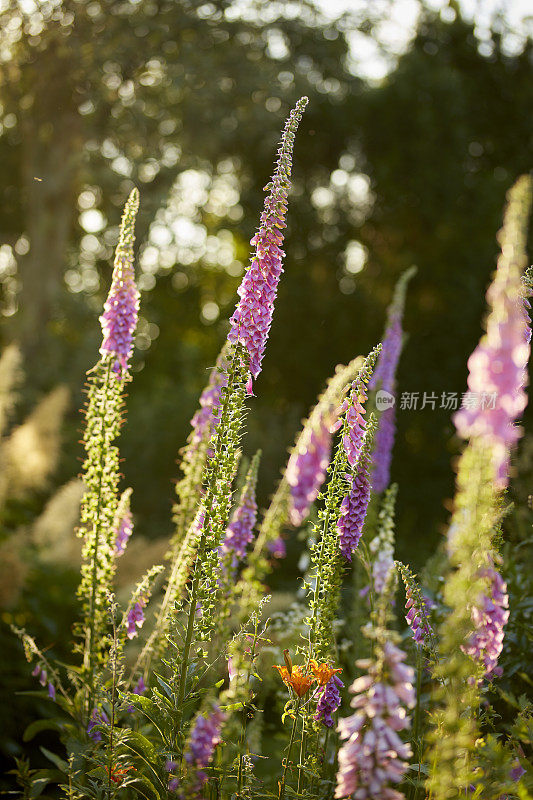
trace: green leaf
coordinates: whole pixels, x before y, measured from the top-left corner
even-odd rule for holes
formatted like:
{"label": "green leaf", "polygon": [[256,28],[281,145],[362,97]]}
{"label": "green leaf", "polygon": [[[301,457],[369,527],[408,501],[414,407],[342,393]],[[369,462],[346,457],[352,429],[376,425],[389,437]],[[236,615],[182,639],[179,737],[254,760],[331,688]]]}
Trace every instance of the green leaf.
{"label": "green leaf", "polygon": [[137,748],[146,759],[146,760],[152,764],[156,764],[158,759],[157,751],[149,739],[138,731],[128,731],[126,739],[130,746],[134,745],[133,749]]}
{"label": "green leaf", "polygon": [[40,747],[41,752],[60,770],[65,774],[69,774],[68,773],[69,768],[68,763],[55,754],[49,751],[45,747],[41,746]]}
{"label": "green leaf", "polygon": [[40,732],[44,730],[53,730],[57,731],[61,730],[61,726],[57,722],[52,719],[40,719],[42,720],[37,720],[26,727],[23,736],[23,742],[29,742]]}

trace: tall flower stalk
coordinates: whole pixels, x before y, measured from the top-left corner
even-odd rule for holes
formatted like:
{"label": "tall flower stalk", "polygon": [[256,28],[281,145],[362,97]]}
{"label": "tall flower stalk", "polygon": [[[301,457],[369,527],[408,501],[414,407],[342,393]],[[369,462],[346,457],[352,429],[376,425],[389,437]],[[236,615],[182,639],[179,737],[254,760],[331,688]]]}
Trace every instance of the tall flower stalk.
{"label": "tall flower stalk", "polygon": [[[373,367],[380,349],[379,345],[368,356],[340,409],[340,435],[333,460],[328,470],[330,477],[324,496],[324,507],[319,510],[319,520],[315,527],[316,542],[311,549],[312,568],[308,586],[310,602],[308,660],[327,658],[331,652],[333,634],[331,628],[331,622],[337,607],[342,568],[338,523],[347,487],[350,493],[352,481],[358,475],[358,459],[363,450],[363,462],[367,457],[364,446],[364,409],[361,403],[365,397],[365,388],[371,376]],[[373,425],[369,425],[368,445],[373,433]],[[350,466],[352,458],[354,467]]]}
{"label": "tall flower stalk", "polygon": [[[203,518],[189,590],[187,623],[183,646],[177,701],[180,711],[183,706],[191,645],[194,638],[208,638],[211,634],[218,591],[218,551],[227,526],[232,496],[232,483],[239,457],[239,445],[243,429],[245,393],[251,393],[251,377],[256,378],[259,373],[272,318],[274,300],[282,269],[281,230],[285,225],[286,206],[290,184],[292,154],[296,132],[308,99],[302,98],[290,114],[281,139],[274,176],[267,186],[268,194],[258,230],[252,241],[256,250],[239,289],[240,300],[232,317],[227,350],[227,377],[220,389],[220,411],[214,411],[218,417],[209,447],[208,459],[204,476],[204,488],[201,506]],[[197,606],[203,610],[197,615]]]}
{"label": "tall flower stalk", "polygon": [[427,785],[433,800],[451,800],[467,790],[474,779],[473,755],[479,732],[477,713],[479,705],[478,683],[487,668],[483,658],[479,659],[478,674],[472,677],[472,661],[468,653],[484,640],[483,651],[488,652],[487,634],[492,638],[491,651],[501,648],[501,616],[499,626],[487,626],[483,613],[484,599],[489,593],[490,571],[493,566],[493,538],[501,503],[501,491],[508,483],[510,450],[520,434],[514,424],[525,405],[526,397],[523,390],[530,338],[524,304],[521,271],[524,265],[527,217],[531,194],[530,178],[521,178],[510,191],[500,239],[502,250],[493,282],[487,293],[489,308],[485,335],[469,360],[469,388],[477,392],[497,392],[496,403],[490,409],[482,405],[473,412],[462,409],[455,417],[458,434],[470,439],[458,465],[456,496],[448,543],[448,573],[445,577],[444,600],[450,611],[439,630],[440,662],[435,671],[440,681],[432,697],[439,707],[433,715],[428,758],[431,770]]}
{"label": "tall flower stalk", "polygon": [[357,666],[364,671],[363,675],[355,680],[349,689],[354,695],[350,705],[356,710],[352,715],[340,721],[338,730],[343,741],[338,757],[339,764],[335,798],[355,797],[361,800],[376,800],[380,798],[391,800],[400,800],[404,796],[391,787],[400,781],[408,766],[407,761],[411,754],[410,746],[401,740],[398,733],[409,728],[411,722],[406,710],[414,707],[415,697],[413,686],[414,670],[404,663],[406,655],[395,643],[395,635],[387,629],[388,609],[392,601],[392,587],[395,583],[393,567],[378,606],[378,610],[370,634],[374,640],[374,653],[372,658],[357,661]]}
{"label": "tall flower stalk", "polygon": [[82,472],[86,490],[82,503],[80,534],[84,537],[81,579],[78,595],[82,601],[84,644],[83,673],[89,686],[89,702],[94,689],[94,676],[96,668],[102,664],[107,618],[107,594],[114,575],[116,535],[115,522],[118,503],[119,455],[115,442],[121,430],[124,386],[128,378],[128,363],[132,352],[133,338],[138,313],[139,295],[135,284],[133,264],[134,226],[139,203],[138,191],[133,189],[125,206],[115,258],[112,283],[101,320],[103,335],[100,360],[88,374],[88,396],[85,414],[85,429],[83,438],[86,454]]}

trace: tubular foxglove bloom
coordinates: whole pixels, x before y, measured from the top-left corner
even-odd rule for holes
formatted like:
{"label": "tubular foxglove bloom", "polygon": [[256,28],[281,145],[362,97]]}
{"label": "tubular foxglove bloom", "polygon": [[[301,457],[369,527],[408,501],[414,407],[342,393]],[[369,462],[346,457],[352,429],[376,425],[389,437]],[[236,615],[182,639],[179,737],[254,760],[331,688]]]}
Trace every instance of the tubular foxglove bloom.
{"label": "tubular foxglove bloom", "polygon": [[289,460],[286,471],[286,479],[290,487],[291,495],[291,507],[289,513],[289,518],[292,525],[300,526],[307,517],[312,504],[316,499],[324,481],[331,456],[332,441],[331,424],[331,415],[323,414],[317,426],[306,431],[306,435],[301,437]]}
{"label": "tubular foxglove bloom", "polygon": [[372,480],[374,491],[379,494],[385,490],[390,482],[390,472],[396,429],[396,411],[395,406],[391,406],[385,409],[380,417],[375,437],[375,444],[373,456],[373,463]]}
{"label": "tubular foxglove bloom", "polygon": [[118,505],[115,520],[115,553],[117,557],[123,554],[133,531],[133,519],[130,508],[130,500],[132,489],[127,489],[123,492]]}
{"label": "tubular foxglove bloom", "polygon": [[475,625],[475,630],[463,651],[484,667],[486,679],[499,674],[497,664],[498,660],[503,648],[504,629],[509,617],[507,587],[498,571],[493,567],[489,567],[481,571],[480,576],[487,581],[488,593],[483,595],[479,604],[472,609],[472,619]]}
{"label": "tubular foxglove bloom", "polygon": [[128,371],[128,364],[133,348],[133,336],[137,324],[140,295],[135,282],[133,263],[134,224],[139,205],[139,194],[137,189],[133,189],[127,201],[122,219],[119,244],[116,251],[111,289],[104,306],[104,312],[100,318],[103,336],[100,352],[102,356],[110,355],[114,358],[113,369],[120,379]]}
{"label": "tubular foxglove bloom", "polygon": [[[388,311],[388,320],[383,341],[383,347],[377,364],[369,385],[369,389],[374,390],[379,389],[394,397],[396,381],[396,373],[402,349],[403,336],[402,322],[407,284],[416,272],[416,268],[410,268],[404,272],[398,281],[395,290],[393,299]],[[393,403],[384,409],[380,417],[376,433],[373,457],[372,483],[375,493],[382,493],[390,483],[390,468],[395,436],[395,407]]]}
{"label": "tubular foxglove bloom", "polygon": [[227,715],[215,705],[208,715],[201,715],[197,717],[193,725],[190,735],[188,749],[185,755],[186,762],[197,770],[196,777],[201,786],[207,781],[207,776],[202,770],[208,766],[212,759],[216,746],[221,742],[221,729]]}
{"label": "tubular foxglove bloom", "polygon": [[214,366],[211,371],[208,383],[200,397],[200,407],[191,420],[191,425],[193,429],[190,440],[191,449],[196,449],[202,441],[210,439],[220,418],[220,402],[222,389],[227,386],[228,377],[227,372],[228,349],[226,344],[221,351]]}
{"label": "tubular foxglove bloom", "polygon": [[332,425],[331,430],[334,432],[342,426],[342,414],[345,413],[346,424],[342,440],[347,459],[350,466],[355,467],[359,459],[365,434],[366,423],[364,417],[366,411],[364,404],[367,399],[365,377],[361,375],[353,382],[351,391],[344,400],[339,410],[338,420]]}
{"label": "tubular foxglove bloom", "polygon": [[241,494],[238,506],[227,529],[225,538],[220,548],[220,555],[223,562],[228,559],[232,568],[236,567],[238,562],[244,559],[247,547],[253,539],[253,531],[257,517],[256,489],[259,463],[261,452],[259,451],[254,457],[250,465]]}
{"label": "tubular foxglove bloom", "polygon": [[[284,253],[281,247],[283,240],[282,230],[287,226],[285,221],[290,183],[292,156],[296,131],[308,101],[304,96],[298,102],[287,120],[278,152],[276,167],[272,180],[265,188],[269,190],[261,216],[259,229],[250,242],[256,249],[250,265],[238,291],[240,299],[230,321],[231,329],[228,338],[230,342],[243,342],[249,354],[249,368],[252,378],[257,378],[261,369],[261,364],[271,324],[275,298],[280,277],[283,270],[282,266]],[[248,393],[252,392],[250,379],[248,386]]]}
{"label": "tubular foxglove bloom", "polygon": [[333,715],[337,710],[341,703],[340,689],[344,688],[344,683],[337,675],[333,675],[325,686],[318,690],[320,694],[315,717],[316,720],[322,722],[326,727],[331,728],[334,724]]}
{"label": "tubular foxglove bloom", "polygon": [[367,431],[355,473],[350,480],[350,487],[348,492],[343,498],[340,509],[340,514],[337,524],[339,549],[343,556],[350,562],[360,540],[371,494],[371,488],[369,474],[371,456],[369,452],[375,429],[375,423],[367,427]]}
{"label": "tubular foxglove bloom", "polygon": [[486,322],[486,333],[468,360],[468,387],[477,401],[472,407],[462,408],[455,414],[454,419],[458,435],[464,438],[479,437],[491,448],[496,486],[503,490],[508,484],[510,451],[521,435],[521,429],[514,424],[527,406],[527,396],[523,388],[527,382],[527,365],[530,353],[530,331],[521,274],[526,262],[525,248],[527,228],[527,209],[531,201],[531,180],[525,176],[517,182],[508,195],[508,204],[499,238],[502,248],[493,282],[487,292],[489,312]]}
{"label": "tubular foxglove bloom", "polygon": [[411,570],[405,565],[400,562],[395,562],[404,584],[406,597],[406,608],[407,614],[405,618],[413,634],[413,638],[417,645],[423,646],[429,649],[432,648],[434,636],[433,630],[429,620],[429,616],[431,609],[431,601],[422,592]]}
{"label": "tubular foxglove bloom", "polygon": [[353,715],[340,721],[338,731],[344,742],[339,751],[339,765],[335,798],[355,797],[359,800],[400,800],[404,796],[390,787],[399,782],[407,768],[406,760],[411,756],[410,747],[399,738],[398,732],[406,729],[411,725],[405,709],[413,707],[415,698],[412,684],[414,671],[404,663],[406,654],[390,641],[386,641],[383,646],[382,657],[375,660],[361,660],[356,663],[362,669],[367,670],[367,674],[355,680],[350,689],[355,695],[350,704],[356,711]]}
{"label": "tubular foxglove bloom", "polygon": [[286,547],[284,539],[281,536],[267,543],[267,547],[269,552],[273,558],[281,559],[286,557]]}

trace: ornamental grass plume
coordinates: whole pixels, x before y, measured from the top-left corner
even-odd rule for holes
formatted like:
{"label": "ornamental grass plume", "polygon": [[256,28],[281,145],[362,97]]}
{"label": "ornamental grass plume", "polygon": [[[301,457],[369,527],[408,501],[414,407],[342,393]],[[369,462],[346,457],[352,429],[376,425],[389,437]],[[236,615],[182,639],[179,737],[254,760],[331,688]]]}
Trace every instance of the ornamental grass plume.
{"label": "ornamental grass plume", "polygon": [[[291,112],[287,120],[279,148],[275,171],[271,181],[265,188],[269,191],[260,220],[260,226],[250,243],[255,247],[255,252],[238,292],[240,299],[230,321],[231,327],[228,340],[234,343],[240,341],[246,346],[249,356],[249,370],[254,380],[259,375],[267,339],[269,334],[278,284],[283,271],[282,267],[284,252],[281,248],[283,241],[282,230],[287,226],[285,222],[292,164],[292,155],[297,128],[308,102],[308,97],[302,97]],[[250,377],[247,387],[248,393],[252,392]]]}
{"label": "ornamental grass plume", "polygon": [[521,435],[521,429],[515,425],[528,403],[524,388],[527,382],[527,367],[530,351],[530,331],[522,273],[526,263],[526,244],[528,215],[531,202],[532,182],[530,176],[522,176],[509,191],[503,227],[499,235],[501,251],[493,281],[487,292],[489,311],[486,321],[486,332],[468,360],[468,388],[479,400],[470,408],[463,407],[455,414],[454,419],[458,435],[464,438],[481,437],[491,449],[496,483],[500,490],[508,485],[510,451]]}
{"label": "ornamental grass plume", "polygon": [[[383,340],[383,347],[369,386],[369,390],[381,390],[391,395],[395,395],[396,373],[402,349],[403,338],[402,323],[407,287],[410,280],[416,273],[416,267],[411,267],[402,274],[396,285],[393,299],[388,310],[388,319]],[[375,439],[373,458],[372,483],[375,492],[379,494],[385,490],[390,481],[390,468],[395,436],[395,404],[389,406],[384,410],[379,418]]]}
{"label": "ornamental grass plume", "polygon": [[339,734],[343,742],[338,754],[338,768],[335,798],[355,797],[359,800],[400,800],[404,796],[390,786],[401,780],[407,768],[407,760],[411,755],[411,747],[400,739],[399,732],[410,728],[410,720],[406,711],[415,705],[415,693],[413,687],[414,670],[405,664],[406,654],[394,643],[395,635],[387,629],[388,609],[392,600],[392,586],[395,582],[393,568],[389,574],[386,588],[380,599],[374,627],[370,632],[375,642],[373,658],[356,661],[357,666],[366,673],[355,680],[349,689],[354,695],[350,705],[355,709],[354,714],[340,721],[338,727]]}

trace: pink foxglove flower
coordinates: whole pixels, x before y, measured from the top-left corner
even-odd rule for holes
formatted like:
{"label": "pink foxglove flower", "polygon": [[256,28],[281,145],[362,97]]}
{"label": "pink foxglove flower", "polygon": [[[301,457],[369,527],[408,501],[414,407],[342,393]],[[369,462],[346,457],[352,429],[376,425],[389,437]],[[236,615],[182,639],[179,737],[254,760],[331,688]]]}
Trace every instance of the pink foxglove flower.
{"label": "pink foxglove flower", "polygon": [[228,379],[227,370],[228,366],[227,359],[227,347],[225,346],[221,351],[214,366],[211,371],[208,383],[200,397],[200,407],[191,420],[193,431],[190,443],[194,450],[204,438],[209,439],[214,432],[221,414],[221,390],[227,386]]}
{"label": "pink foxglove flower", "polygon": [[360,540],[371,494],[371,488],[369,476],[370,455],[368,447],[363,447],[357,466],[356,474],[351,478],[349,491],[342,500],[337,527],[339,535],[339,548],[345,558],[350,562]]}
{"label": "pink foxglove flower", "polygon": [[497,663],[503,648],[504,634],[504,629],[509,617],[507,587],[498,571],[493,567],[489,567],[481,571],[480,575],[487,580],[489,592],[481,597],[479,604],[472,608],[472,619],[475,626],[475,630],[468,643],[463,649],[473,660],[483,665],[487,679],[498,674]]}
{"label": "pink foxglove flower", "polygon": [[145,621],[143,608],[146,604],[146,598],[140,596],[130,609],[127,615],[127,639],[133,639],[138,633],[138,629],[141,629]]}
{"label": "pink foxglove flower", "polygon": [[415,698],[412,684],[414,673],[413,669],[405,664],[405,653],[389,641],[384,644],[382,662],[367,660],[358,661],[357,665],[362,669],[368,669],[367,674],[357,679],[350,688],[355,695],[350,705],[356,710],[354,714],[340,721],[338,728],[343,743],[339,751],[339,765],[335,798],[355,797],[359,800],[400,800],[404,796],[390,787],[399,782],[407,768],[406,760],[411,756],[410,746],[400,739],[398,732],[409,727],[410,721],[405,709],[413,707]]}
{"label": "pink foxglove flower", "polygon": [[199,784],[203,785],[207,780],[207,776],[202,770],[208,766],[212,759],[216,746],[221,742],[221,729],[227,715],[215,705],[209,714],[198,716],[193,724],[189,740],[188,749],[185,755],[186,762],[197,770],[196,776]]}
{"label": "pink foxglove flower", "polygon": [[256,488],[260,453],[254,457],[243,487],[238,505],[227,528],[225,537],[220,547],[220,556],[223,561],[228,555],[232,561],[232,566],[236,567],[238,562],[244,559],[248,545],[253,539],[253,531],[257,517]]}
{"label": "pink foxglove flower", "polygon": [[307,517],[312,504],[316,499],[326,476],[326,472],[331,458],[332,439],[330,414],[324,414],[316,427],[309,430],[306,435],[301,437],[289,460],[286,471],[286,479],[290,487],[291,495],[291,506],[289,514],[291,525],[300,526]]}
{"label": "pink foxglove flower", "polygon": [[120,379],[128,371],[128,364],[133,348],[133,337],[137,322],[140,296],[135,281],[133,262],[134,225],[139,203],[139,195],[137,189],[133,189],[129,197],[122,218],[121,236],[116,252],[111,288],[100,320],[102,327],[103,339],[100,352],[103,356],[110,355],[114,357],[113,370]]}
{"label": "pink foxglove flower", "polygon": [[133,531],[133,518],[130,510],[128,508],[121,518],[116,529],[115,544],[115,552],[118,557],[123,554]]}
{"label": "pink foxglove flower", "polygon": [[[287,120],[278,152],[278,159],[272,181],[265,188],[269,190],[260,219],[260,227],[250,243],[255,247],[255,253],[238,291],[240,298],[230,322],[231,328],[228,338],[230,342],[242,342],[248,350],[250,372],[254,379],[259,375],[267,339],[269,334],[278,284],[283,270],[282,266],[284,253],[282,249],[283,237],[282,231],[286,226],[285,220],[290,182],[292,155],[296,131],[309,99],[305,97],[300,99]],[[251,379],[247,390],[251,393]]]}
{"label": "pink foxglove flower", "polygon": [[509,203],[500,237],[502,249],[493,281],[487,292],[489,312],[486,322],[486,332],[468,360],[468,387],[478,401],[467,408],[462,408],[455,414],[454,419],[458,435],[464,438],[479,437],[491,447],[496,486],[503,490],[508,484],[510,450],[522,434],[515,423],[526,407],[527,397],[524,388],[527,382],[527,368],[530,352],[530,330],[520,269],[525,260],[525,231],[520,227],[523,182],[519,181],[509,195]]}

